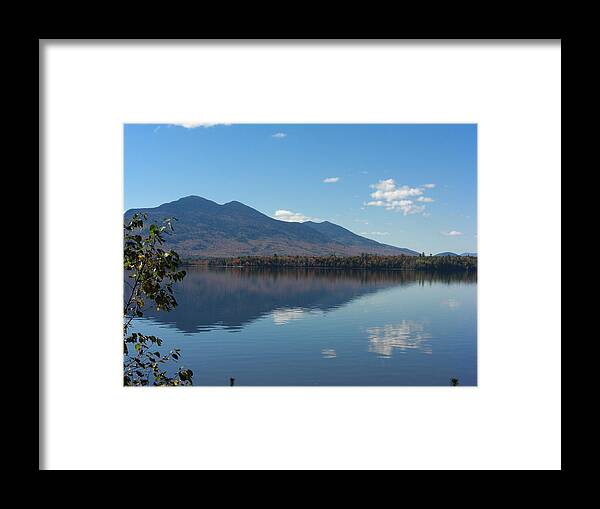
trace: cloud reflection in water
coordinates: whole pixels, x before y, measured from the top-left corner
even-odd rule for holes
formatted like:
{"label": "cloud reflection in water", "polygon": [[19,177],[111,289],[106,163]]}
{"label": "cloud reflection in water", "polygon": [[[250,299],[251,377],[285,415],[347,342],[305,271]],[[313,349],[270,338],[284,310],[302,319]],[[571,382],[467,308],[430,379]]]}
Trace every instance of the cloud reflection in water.
{"label": "cloud reflection in water", "polygon": [[307,311],[301,308],[283,308],[274,310],[271,315],[275,325],[283,325],[291,321],[301,319]]}
{"label": "cloud reflection in water", "polygon": [[407,320],[403,320],[398,324],[388,324],[381,327],[373,327],[366,330],[369,342],[369,352],[375,353],[382,357],[390,358],[396,349],[402,354],[409,350],[418,350],[423,353],[428,354],[432,353],[431,345],[427,342],[431,339],[431,335],[424,330],[424,325],[418,322]]}
{"label": "cloud reflection in water", "polygon": [[327,348],[321,350],[321,354],[323,358],[328,359],[335,358],[337,357],[337,353],[335,349]]}
{"label": "cloud reflection in water", "polygon": [[314,310],[302,308],[279,308],[272,311],[271,316],[273,321],[275,325],[283,325],[288,323],[291,321],[298,320],[306,317],[310,315],[323,314],[323,312],[319,310]]}

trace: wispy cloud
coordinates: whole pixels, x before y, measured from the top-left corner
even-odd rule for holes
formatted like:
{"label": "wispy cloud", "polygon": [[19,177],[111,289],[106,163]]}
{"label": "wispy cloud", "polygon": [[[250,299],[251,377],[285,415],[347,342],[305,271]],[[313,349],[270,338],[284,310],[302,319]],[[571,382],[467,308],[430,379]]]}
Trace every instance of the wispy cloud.
{"label": "wispy cloud", "polygon": [[452,236],[450,237],[456,236],[460,236],[465,235],[461,232],[456,230],[450,230],[452,231],[445,232],[441,232],[442,235],[447,236]]}
{"label": "wispy cloud", "polygon": [[338,177],[328,177],[323,180],[323,183],[335,183],[339,181],[341,179]]}
{"label": "wispy cloud", "polygon": [[361,232],[361,235],[369,235],[382,236],[389,235],[389,232],[385,232],[374,231],[370,232]]}
{"label": "wispy cloud", "polygon": [[288,210],[283,209],[279,209],[274,212],[273,217],[279,220],[289,222],[296,222],[317,221],[321,221],[317,218],[309,217],[297,212],[293,212]]}
{"label": "wispy cloud", "polygon": [[369,186],[376,190],[369,195],[374,199],[366,204],[366,206],[384,207],[386,210],[397,211],[402,211],[405,215],[423,213],[425,210],[425,206],[416,204],[415,202],[430,203],[433,199],[423,196],[425,192],[425,186],[415,187],[411,187],[406,185],[398,186],[394,179],[385,179]]}
{"label": "wispy cloud", "polygon": [[287,137],[287,134],[282,132],[278,132],[271,135],[271,137],[279,139],[283,139],[283,138]]}
{"label": "wispy cloud", "polygon": [[188,122],[183,122],[170,124],[173,125],[183,127],[188,129],[192,129],[200,127],[207,128],[221,125],[224,126],[228,126],[232,124],[228,123],[215,123],[195,122],[192,121]]}
{"label": "wispy cloud", "polygon": [[159,129],[160,131],[161,126],[160,125],[158,126],[153,129],[153,133],[156,133]]}
{"label": "wispy cloud", "polygon": [[421,187],[429,189],[435,188],[436,186],[437,185],[433,183],[429,183],[427,184],[423,184]]}

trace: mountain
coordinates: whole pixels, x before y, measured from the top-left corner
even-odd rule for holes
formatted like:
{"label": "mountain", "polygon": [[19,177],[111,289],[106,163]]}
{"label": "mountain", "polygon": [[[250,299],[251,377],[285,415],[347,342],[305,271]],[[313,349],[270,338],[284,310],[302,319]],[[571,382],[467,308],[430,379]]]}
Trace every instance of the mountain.
{"label": "mountain", "polygon": [[463,253],[459,256],[464,256],[477,257],[477,253],[467,252]]}
{"label": "mountain", "polygon": [[459,256],[458,254],[451,252],[442,252],[435,255],[436,256]]}
{"label": "mountain", "polygon": [[318,223],[310,221],[302,223],[285,222],[271,218],[248,206],[235,200],[222,205],[198,196],[189,196],[154,208],[131,209],[125,212],[126,221],[135,213],[147,212],[149,222],[159,222],[168,217],[178,218],[173,223],[175,233],[167,238],[167,246],[178,251],[182,257],[259,255],[264,256],[276,254],[283,255],[357,255],[363,253],[390,255],[419,255],[413,250],[383,244],[357,235],[342,227],[329,222]]}

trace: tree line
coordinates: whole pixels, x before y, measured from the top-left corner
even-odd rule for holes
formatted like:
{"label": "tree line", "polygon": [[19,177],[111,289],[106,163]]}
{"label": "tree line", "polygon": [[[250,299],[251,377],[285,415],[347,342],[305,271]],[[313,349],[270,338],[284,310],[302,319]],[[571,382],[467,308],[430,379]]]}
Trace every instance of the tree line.
{"label": "tree line", "polygon": [[211,267],[286,267],[354,269],[358,268],[371,269],[418,270],[447,271],[477,271],[477,258],[469,256],[414,256],[402,255],[396,256],[365,254],[354,256],[292,256],[275,254],[271,256],[216,257],[196,260],[188,263],[195,265],[203,265]]}

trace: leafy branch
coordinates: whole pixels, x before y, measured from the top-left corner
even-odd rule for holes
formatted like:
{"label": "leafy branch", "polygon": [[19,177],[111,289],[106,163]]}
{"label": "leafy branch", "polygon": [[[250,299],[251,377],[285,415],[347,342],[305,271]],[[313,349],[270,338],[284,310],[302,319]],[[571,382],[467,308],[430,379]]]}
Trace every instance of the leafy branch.
{"label": "leafy branch", "polygon": [[163,366],[172,361],[178,361],[180,357],[180,349],[175,349],[163,355],[155,348],[161,346],[162,340],[158,337],[129,332],[133,319],[142,317],[147,302],[158,310],[169,311],[178,305],[172,286],[177,282],[182,281],[186,274],[185,270],[178,270],[181,262],[179,256],[174,250],[164,250],[165,236],[173,233],[172,218],[165,219],[162,225],[151,224],[145,233],[144,223],[147,219],[147,214],[134,214],[128,223],[124,224],[124,269],[129,292],[124,299],[124,384],[141,386],[150,385],[191,385],[193,374],[191,370],[180,367],[172,377],[168,375]]}

